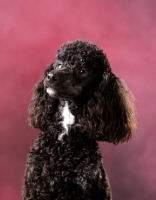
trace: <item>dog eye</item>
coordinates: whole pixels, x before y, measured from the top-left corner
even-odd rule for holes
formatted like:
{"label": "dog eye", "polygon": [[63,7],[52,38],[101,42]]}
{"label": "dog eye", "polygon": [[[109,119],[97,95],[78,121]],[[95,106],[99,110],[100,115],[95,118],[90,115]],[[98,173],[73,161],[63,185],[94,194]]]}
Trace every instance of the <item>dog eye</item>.
{"label": "dog eye", "polygon": [[62,64],[60,64],[55,68],[57,69],[61,69],[62,68]]}
{"label": "dog eye", "polygon": [[85,76],[89,75],[88,74],[88,72],[84,69],[80,69],[78,72],[79,75],[84,77]]}

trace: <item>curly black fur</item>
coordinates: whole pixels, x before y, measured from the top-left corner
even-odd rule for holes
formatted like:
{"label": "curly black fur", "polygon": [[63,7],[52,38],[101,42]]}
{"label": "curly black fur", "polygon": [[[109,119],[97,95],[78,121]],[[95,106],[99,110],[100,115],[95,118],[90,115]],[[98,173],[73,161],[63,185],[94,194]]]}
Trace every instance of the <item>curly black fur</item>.
{"label": "curly black fur", "polygon": [[[121,80],[113,74],[109,63],[105,54],[97,46],[86,41],[78,41],[70,42],[63,45],[58,51],[54,63],[49,66],[46,70],[40,81],[35,85],[34,92],[29,108],[29,124],[33,127],[38,128],[42,130],[30,151],[28,158],[23,189],[23,200],[50,200],[54,199],[59,200],[108,200],[112,199],[108,180],[102,164],[102,157],[99,150],[98,141],[107,141],[115,144],[122,143],[129,140],[133,135],[136,125],[132,97],[129,91]],[[65,116],[66,111],[71,121],[66,121]]]}

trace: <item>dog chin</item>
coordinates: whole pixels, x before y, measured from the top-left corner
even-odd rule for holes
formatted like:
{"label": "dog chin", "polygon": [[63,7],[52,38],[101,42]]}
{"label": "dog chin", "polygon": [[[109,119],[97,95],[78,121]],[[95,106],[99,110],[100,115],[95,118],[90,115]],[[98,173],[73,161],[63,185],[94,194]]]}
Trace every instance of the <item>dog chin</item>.
{"label": "dog chin", "polygon": [[55,94],[56,93],[54,89],[52,88],[47,88],[46,91],[49,95],[49,96],[53,97]]}

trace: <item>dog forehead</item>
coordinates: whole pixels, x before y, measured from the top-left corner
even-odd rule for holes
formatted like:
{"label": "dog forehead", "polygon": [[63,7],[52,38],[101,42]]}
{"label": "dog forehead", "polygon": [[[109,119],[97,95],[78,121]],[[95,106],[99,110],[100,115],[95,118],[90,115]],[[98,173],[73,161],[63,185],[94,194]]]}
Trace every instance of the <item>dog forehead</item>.
{"label": "dog forehead", "polygon": [[62,55],[58,56],[60,55],[57,55],[54,60],[53,65],[55,67],[59,65],[62,65],[63,67],[72,69],[76,67],[77,68],[82,67],[86,67],[87,65],[87,59],[86,61],[83,57],[76,55],[66,55],[65,57]]}
{"label": "dog forehead", "polygon": [[87,54],[82,53],[81,55],[80,51],[77,55],[75,52],[69,53],[71,52],[62,52],[64,53],[59,52],[56,56],[54,62],[54,66],[57,65],[61,64],[65,66],[63,67],[72,68],[78,68],[82,67],[95,69],[93,68],[100,68],[101,64],[101,59],[95,58],[91,55],[86,53]]}

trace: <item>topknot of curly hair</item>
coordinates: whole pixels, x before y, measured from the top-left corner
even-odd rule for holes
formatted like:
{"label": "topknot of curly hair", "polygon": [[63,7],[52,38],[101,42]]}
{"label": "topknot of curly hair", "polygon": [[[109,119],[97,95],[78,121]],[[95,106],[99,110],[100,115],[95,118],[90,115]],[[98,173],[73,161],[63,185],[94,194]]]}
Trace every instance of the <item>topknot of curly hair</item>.
{"label": "topknot of curly hair", "polygon": [[76,40],[76,41],[67,43],[62,45],[60,49],[58,51],[56,57],[56,59],[60,60],[63,62],[67,62],[72,65],[73,65],[79,60],[82,64],[83,60],[85,63],[83,64],[92,65],[94,62],[94,65],[99,65],[104,67],[104,70],[111,70],[110,65],[104,52],[95,45],[87,41]]}

